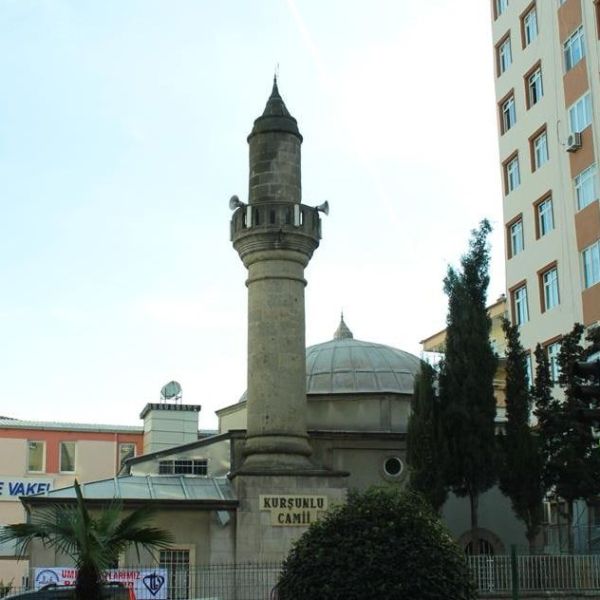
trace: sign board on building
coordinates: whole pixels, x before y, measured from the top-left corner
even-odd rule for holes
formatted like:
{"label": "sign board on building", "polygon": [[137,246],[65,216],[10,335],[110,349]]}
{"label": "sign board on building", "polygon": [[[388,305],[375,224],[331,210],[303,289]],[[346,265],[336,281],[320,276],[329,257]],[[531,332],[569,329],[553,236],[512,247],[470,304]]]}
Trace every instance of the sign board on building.
{"label": "sign board on building", "polygon": [[0,501],[18,501],[19,496],[26,496],[46,492],[51,490],[53,486],[53,478],[37,477],[19,478],[8,476],[4,476],[0,475]]}
{"label": "sign board on building", "polygon": [[[136,600],[163,600],[167,599],[168,578],[166,569],[133,569],[113,569],[105,571],[105,579],[109,582],[121,582],[134,590]],[[46,567],[35,569],[34,578],[34,588],[39,589],[45,585],[52,583],[59,585],[75,585],[77,569],[70,567]]]}
{"label": "sign board on building", "polygon": [[307,526],[317,520],[319,512],[327,511],[328,505],[328,496],[300,495],[285,495],[259,495],[259,506],[261,511],[270,511],[271,519],[271,525],[276,526]]}

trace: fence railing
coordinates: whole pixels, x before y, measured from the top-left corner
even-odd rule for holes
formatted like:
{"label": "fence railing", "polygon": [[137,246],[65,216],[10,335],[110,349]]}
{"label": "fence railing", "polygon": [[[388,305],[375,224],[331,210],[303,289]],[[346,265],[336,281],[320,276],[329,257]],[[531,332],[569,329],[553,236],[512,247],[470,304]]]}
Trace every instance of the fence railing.
{"label": "fence railing", "polygon": [[[155,568],[159,574],[150,582],[139,581],[135,583],[136,600],[226,600],[271,600],[276,598],[275,588],[281,569],[280,563],[246,563],[201,566],[191,565],[180,565],[123,569],[129,574],[140,570],[147,574]],[[600,555],[524,555],[513,557],[509,555],[480,555],[467,557],[468,564],[480,594],[510,592],[513,588],[513,575],[517,577],[519,591],[525,592],[600,592]],[[34,588],[32,576],[30,588]],[[12,588],[10,595],[18,590]]]}
{"label": "fence railing", "polygon": [[510,555],[485,556],[480,555],[467,558],[474,579],[480,592],[507,592],[512,590],[513,582],[513,572],[517,577],[519,591],[546,591],[559,592],[600,591],[600,555],[527,555],[517,556],[513,566]]}

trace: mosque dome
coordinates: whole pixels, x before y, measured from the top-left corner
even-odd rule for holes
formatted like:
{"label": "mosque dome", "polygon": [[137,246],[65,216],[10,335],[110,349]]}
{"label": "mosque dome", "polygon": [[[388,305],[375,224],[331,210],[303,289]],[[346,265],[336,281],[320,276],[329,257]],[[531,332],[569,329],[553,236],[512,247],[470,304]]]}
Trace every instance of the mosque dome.
{"label": "mosque dome", "polygon": [[[381,344],[354,339],[353,335],[341,315],[341,320],[332,340],[311,346],[306,349],[306,379],[307,395],[355,394],[372,393],[383,394],[388,393],[413,394],[415,376],[421,371],[421,361],[417,356],[405,351]],[[244,392],[239,402],[246,401],[248,392]]]}
{"label": "mosque dome", "polygon": [[308,347],[306,353],[307,385],[307,394],[314,395],[366,393],[390,393],[413,394],[414,377],[420,370],[420,359],[413,354],[385,345],[354,339],[342,316],[340,324],[334,335],[334,340]]}

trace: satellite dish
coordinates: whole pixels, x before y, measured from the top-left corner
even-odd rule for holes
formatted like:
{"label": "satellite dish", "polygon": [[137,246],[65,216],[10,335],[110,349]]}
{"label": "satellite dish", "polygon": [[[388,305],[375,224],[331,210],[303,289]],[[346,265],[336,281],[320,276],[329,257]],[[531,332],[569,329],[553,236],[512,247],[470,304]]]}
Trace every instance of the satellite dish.
{"label": "satellite dish", "polygon": [[315,207],[317,211],[321,212],[328,216],[329,212],[329,204],[327,200],[321,204]]}
{"label": "satellite dish", "polygon": [[171,381],[163,386],[161,390],[161,397],[164,401],[173,399],[177,400],[181,398],[182,393],[182,389],[180,384],[176,381]]}
{"label": "satellite dish", "polygon": [[229,203],[229,207],[232,211],[244,206],[244,203],[240,201],[238,195],[234,195],[230,198]]}

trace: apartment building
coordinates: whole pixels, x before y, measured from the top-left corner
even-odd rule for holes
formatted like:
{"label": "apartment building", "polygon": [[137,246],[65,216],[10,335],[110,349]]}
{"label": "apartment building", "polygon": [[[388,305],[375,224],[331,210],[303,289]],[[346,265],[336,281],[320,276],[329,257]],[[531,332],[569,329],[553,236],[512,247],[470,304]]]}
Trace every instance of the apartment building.
{"label": "apartment building", "polygon": [[519,324],[523,346],[533,352],[537,343],[545,345],[554,371],[561,335],[570,330],[576,321],[588,326],[600,320],[600,213],[598,176],[600,121],[600,1],[591,0],[492,0],[492,25],[495,60],[495,84],[498,120],[500,160],[503,178],[503,210],[506,240],[506,278],[509,309],[513,322]]}
{"label": "apartment building", "polygon": [[[26,516],[23,506],[19,500],[21,496],[26,496],[72,485],[75,478],[82,482],[116,476],[125,460],[142,453],[144,432],[142,427],[29,421],[0,417],[0,525],[25,521]],[[14,543],[0,544],[0,581],[20,587],[28,573],[28,561],[16,562]]]}

